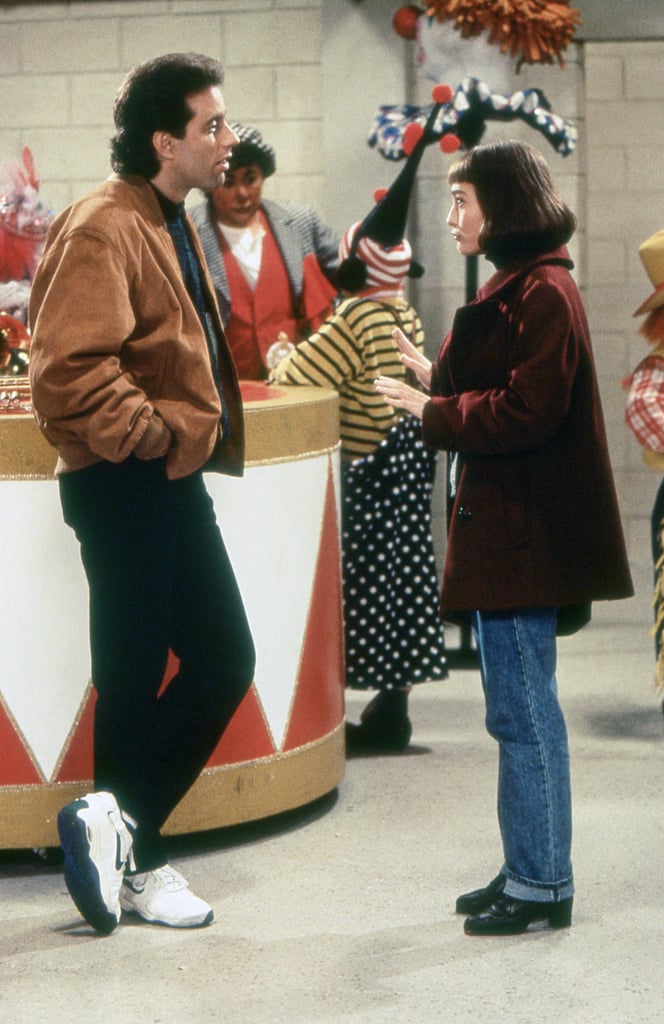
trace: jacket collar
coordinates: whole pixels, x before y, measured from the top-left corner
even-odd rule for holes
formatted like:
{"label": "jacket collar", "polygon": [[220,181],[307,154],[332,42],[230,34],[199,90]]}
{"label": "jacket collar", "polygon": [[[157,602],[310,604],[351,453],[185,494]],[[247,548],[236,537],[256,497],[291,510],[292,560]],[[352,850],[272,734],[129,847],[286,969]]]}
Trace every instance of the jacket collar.
{"label": "jacket collar", "polygon": [[571,271],[574,266],[567,247],[563,245],[557,249],[540,255],[533,259],[524,263],[516,264],[497,270],[479,290],[475,301],[483,301],[493,298],[504,290],[508,289],[512,283],[542,265],[555,265],[562,266]]}
{"label": "jacket collar", "polygon": [[185,208],[185,202],[175,203],[167,197],[150,181],[151,187],[156,196],[163,214],[167,222],[177,220],[182,218]]}

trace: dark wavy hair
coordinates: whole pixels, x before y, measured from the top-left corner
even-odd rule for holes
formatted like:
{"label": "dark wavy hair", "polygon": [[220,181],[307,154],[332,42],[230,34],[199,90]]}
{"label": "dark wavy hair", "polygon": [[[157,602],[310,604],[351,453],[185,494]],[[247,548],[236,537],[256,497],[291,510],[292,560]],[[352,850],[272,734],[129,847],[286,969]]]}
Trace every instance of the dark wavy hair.
{"label": "dark wavy hair", "polygon": [[484,219],[479,238],[480,250],[497,266],[534,257],[567,243],[576,229],[576,218],[558,191],[544,157],[533,146],[514,140],[507,140],[478,146],[464,154],[449,168],[448,184],[470,183],[474,186]]}
{"label": "dark wavy hair", "polygon": [[178,138],[183,138],[189,121],[194,114],[187,103],[187,97],[205,91],[208,87],[221,85],[224,77],[223,69],[217,61],[204,55],[193,53],[173,53],[158,57],[135,67],[127,74],[116,95],[113,112],[116,131],[111,140],[111,163],[114,170],[121,173],[142,175],[149,179],[159,172],[159,162],[151,140],[156,131],[166,131]]}

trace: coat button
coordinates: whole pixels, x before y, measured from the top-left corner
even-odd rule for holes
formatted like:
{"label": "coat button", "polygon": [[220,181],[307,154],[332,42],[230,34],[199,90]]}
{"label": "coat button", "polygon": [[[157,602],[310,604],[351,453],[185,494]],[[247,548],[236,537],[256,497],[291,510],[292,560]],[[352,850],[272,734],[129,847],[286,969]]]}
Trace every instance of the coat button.
{"label": "coat button", "polygon": [[469,520],[472,518],[472,511],[469,509],[462,506],[459,506],[457,513],[458,517],[462,519]]}

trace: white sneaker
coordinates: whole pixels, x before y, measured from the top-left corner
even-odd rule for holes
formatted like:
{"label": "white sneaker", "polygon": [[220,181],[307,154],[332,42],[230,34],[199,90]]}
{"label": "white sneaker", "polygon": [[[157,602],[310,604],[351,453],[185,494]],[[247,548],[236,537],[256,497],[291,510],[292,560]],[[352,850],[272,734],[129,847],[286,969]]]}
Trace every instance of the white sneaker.
{"label": "white sneaker", "polygon": [[210,924],[213,919],[213,909],[190,891],[187,882],[170,864],[152,871],[125,876],[120,893],[120,903],[123,910],[138,914],[147,921],[172,927],[187,928],[200,927]]}
{"label": "white sneaker", "polygon": [[58,814],[57,823],[61,844],[65,855],[64,874],[69,893],[83,917],[100,933],[109,934],[119,922],[121,911],[119,893],[132,843],[132,837],[124,822],[115,797],[108,791],[89,794],[63,807]]}

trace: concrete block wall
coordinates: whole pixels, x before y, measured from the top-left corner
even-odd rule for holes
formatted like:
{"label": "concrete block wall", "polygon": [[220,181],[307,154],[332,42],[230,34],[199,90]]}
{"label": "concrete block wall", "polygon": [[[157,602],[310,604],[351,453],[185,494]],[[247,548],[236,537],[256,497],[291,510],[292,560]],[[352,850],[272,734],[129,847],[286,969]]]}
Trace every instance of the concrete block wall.
{"label": "concrete block wall", "polygon": [[[41,3],[25,2],[0,5],[3,59],[0,63],[0,160],[17,159],[23,145],[32,147],[45,196],[56,212],[109,173],[108,145],[113,97],[124,72],[137,63],[169,50],[197,49],[218,57],[226,69],[224,92],[230,116],[257,125],[277,150],[278,171],[265,188],[269,197],[310,201],[339,231],[369,211],[375,186],[388,185],[400,168],[366,147],[373,112],[381,103],[429,100],[432,85],[415,63],[415,45],[397,38],[390,25],[400,0],[163,0],[55,0]],[[639,242],[664,225],[664,131],[660,114],[664,80],[664,40],[643,42],[576,44],[567,53],[567,68],[536,66],[511,75],[513,89],[537,86],[544,91],[555,111],[578,124],[580,139],[575,154],[562,159],[539,134],[518,122],[488,125],[485,137],[516,136],[540,146],[581,225],[572,249],[591,322],[614,465],[630,551],[634,558],[647,557],[647,522],[657,481],[642,465],[638,448],[624,424],[620,381],[646,349],[631,314],[650,289],[637,254]],[[464,269],[444,223],[448,207],[445,177],[450,158],[433,149],[425,155],[419,174],[409,236],[428,272],[413,294],[425,322],[430,349],[433,353],[464,294]],[[479,71],[490,84],[504,80],[505,61],[496,50]]]}
{"label": "concrete block wall", "polygon": [[0,6],[0,27],[5,52],[0,67],[0,159],[16,158],[24,144],[32,148],[45,195],[56,212],[109,173],[108,141],[112,132],[112,101],[124,73],[134,65],[164,52],[192,49],[218,58],[226,70],[224,93],[230,117],[258,125],[278,147],[279,175],[270,182],[269,193],[286,198],[295,196],[319,205],[323,191],[321,36],[322,0],[97,0],[93,2],[53,2]]}
{"label": "concrete block wall", "polygon": [[649,562],[649,515],[660,479],[643,465],[639,446],[624,422],[624,394],[620,382],[648,351],[647,343],[638,333],[639,320],[632,317],[633,312],[653,289],[637,253],[640,242],[664,226],[664,128],[662,120],[662,97],[664,93],[664,40],[637,42],[585,44],[585,219],[587,246],[585,298],[591,322],[610,446],[630,555],[635,562]]}

